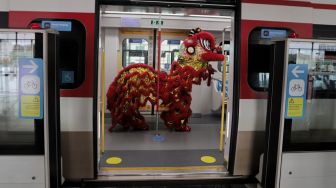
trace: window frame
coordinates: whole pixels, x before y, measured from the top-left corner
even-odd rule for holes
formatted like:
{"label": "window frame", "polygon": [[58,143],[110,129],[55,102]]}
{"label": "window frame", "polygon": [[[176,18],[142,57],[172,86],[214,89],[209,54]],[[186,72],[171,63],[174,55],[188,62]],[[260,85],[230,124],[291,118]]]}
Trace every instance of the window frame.
{"label": "window frame", "polygon": [[[149,47],[149,43],[147,39],[145,38],[139,38],[141,37],[134,38],[130,38],[126,37],[128,38],[124,38],[122,42],[122,67],[124,68],[133,64],[128,64],[127,66],[126,59],[126,53],[129,52],[136,51],[140,51],[146,56],[138,56],[140,57],[144,57],[144,63],[140,63],[143,64],[144,64],[148,65],[148,61]],[[131,39],[135,39],[139,40],[139,39],[143,40],[147,42],[147,50],[136,50],[126,49],[126,40],[129,39],[127,40]],[[136,64],[135,62],[134,64]]]}

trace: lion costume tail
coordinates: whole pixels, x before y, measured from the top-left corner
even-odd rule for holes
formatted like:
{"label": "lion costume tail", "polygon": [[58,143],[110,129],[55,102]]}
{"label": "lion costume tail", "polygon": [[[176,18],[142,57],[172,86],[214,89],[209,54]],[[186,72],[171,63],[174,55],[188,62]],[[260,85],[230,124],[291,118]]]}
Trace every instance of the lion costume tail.
{"label": "lion costume tail", "polygon": [[156,88],[157,72],[151,67],[147,65],[143,64],[135,64],[129,66],[125,68],[119,73],[110,86],[107,93],[107,109],[110,110],[112,118],[112,125],[109,130],[111,131],[118,124],[122,125],[126,128],[132,127],[138,129],[147,130],[149,126],[145,123],[144,118],[139,112],[139,108],[145,106],[149,102],[154,105],[156,101]]}

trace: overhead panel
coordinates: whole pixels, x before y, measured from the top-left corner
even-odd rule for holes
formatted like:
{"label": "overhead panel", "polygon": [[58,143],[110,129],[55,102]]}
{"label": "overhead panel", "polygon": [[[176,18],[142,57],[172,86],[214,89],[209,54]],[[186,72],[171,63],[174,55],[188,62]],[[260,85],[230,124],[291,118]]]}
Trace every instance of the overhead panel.
{"label": "overhead panel", "polygon": [[191,28],[201,27],[205,28],[210,31],[220,31],[231,26],[231,20],[233,17],[233,11],[228,10],[202,9],[175,8],[143,7],[135,7],[131,6],[127,7],[121,6],[102,6],[102,14],[101,23],[102,27],[132,28],[152,28],[173,29],[185,29],[189,30]]}

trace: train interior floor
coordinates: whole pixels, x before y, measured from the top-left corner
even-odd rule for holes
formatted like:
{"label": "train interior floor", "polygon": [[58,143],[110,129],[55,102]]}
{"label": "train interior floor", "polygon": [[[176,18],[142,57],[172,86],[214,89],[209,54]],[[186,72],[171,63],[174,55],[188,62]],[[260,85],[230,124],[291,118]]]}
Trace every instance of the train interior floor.
{"label": "train interior floor", "polygon": [[[105,118],[105,150],[100,159],[100,175],[109,175],[133,173],[139,171],[143,172],[144,170],[160,172],[194,172],[221,173],[228,174],[225,168],[224,153],[219,151],[220,129],[220,116],[211,115],[199,116],[190,118],[191,132],[177,132],[166,128],[161,120],[159,123],[159,131],[156,131],[156,115],[145,115],[146,121],[151,130],[146,131],[124,130],[119,124],[111,133],[108,130],[112,121],[110,117]],[[158,132],[160,136],[158,137]]]}

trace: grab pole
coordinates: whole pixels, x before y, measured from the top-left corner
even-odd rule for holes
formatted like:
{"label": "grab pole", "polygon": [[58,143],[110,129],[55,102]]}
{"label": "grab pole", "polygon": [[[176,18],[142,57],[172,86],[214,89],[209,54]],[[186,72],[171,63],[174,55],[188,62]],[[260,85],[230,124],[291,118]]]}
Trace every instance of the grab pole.
{"label": "grab pole", "polygon": [[225,108],[225,104],[226,86],[226,56],[224,52],[225,34],[226,29],[225,28],[223,32],[222,47],[222,52],[224,56],[223,66],[222,83],[222,98],[221,119],[220,137],[220,140],[219,149],[221,153],[223,151],[224,133],[224,122]]}

